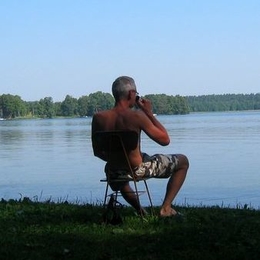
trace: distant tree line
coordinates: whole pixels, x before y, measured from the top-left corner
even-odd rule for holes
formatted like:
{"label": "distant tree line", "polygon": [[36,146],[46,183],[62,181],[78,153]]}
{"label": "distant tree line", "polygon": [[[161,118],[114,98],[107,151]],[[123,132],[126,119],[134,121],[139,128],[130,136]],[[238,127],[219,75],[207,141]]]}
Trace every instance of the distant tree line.
{"label": "distant tree line", "polygon": [[254,110],[260,110],[260,93],[256,94],[232,94],[212,95],[190,96],[186,97],[187,101],[189,105],[190,112],[194,112],[227,111],[231,111]]}
{"label": "distant tree line", "polygon": [[[95,112],[112,108],[114,105],[114,99],[111,94],[98,91],[87,96],[83,96],[77,99],[69,95],[68,94],[62,102],[53,102],[52,97],[46,97],[37,101],[23,101],[20,96],[8,94],[4,94],[0,95],[0,117],[5,119],[18,118],[30,118],[37,117],[42,118],[65,117],[79,117],[92,116]],[[193,96],[188,96],[184,97],[179,95],[171,96],[164,94],[150,94],[143,97],[150,99],[153,105],[153,113],[169,115],[174,114],[186,114],[190,112],[217,111],[257,110],[260,109],[260,94],[233,94],[215,95]]]}
{"label": "distant tree line", "polygon": [[68,94],[62,102],[53,102],[52,97],[46,97],[37,101],[31,101],[27,102],[22,100],[20,96],[7,94],[0,95],[0,117],[7,119],[22,117],[22,118],[26,117],[30,118],[35,117],[43,118],[64,117],[77,117],[92,116],[96,111],[103,110],[111,108],[114,104],[114,100],[111,94],[105,93],[99,91],[88,96],[83,96],[77,99],[69,95]]}

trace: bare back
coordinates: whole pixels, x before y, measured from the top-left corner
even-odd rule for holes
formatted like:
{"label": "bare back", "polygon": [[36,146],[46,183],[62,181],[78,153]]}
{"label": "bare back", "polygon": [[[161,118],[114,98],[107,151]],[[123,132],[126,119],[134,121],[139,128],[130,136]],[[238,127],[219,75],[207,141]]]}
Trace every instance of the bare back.
{"label": "bare back", "polygon": [[[139,124],[140,111],[135,111],[128,108],[126,109],[115,107],[113,109],[97,113],[93,116],[92,127],[92,134],[97,131],[110,131],[127,130],[131,130],[137,132],[139,136],[139,141],[136,149],[131,151],[128,156],[132,167],[139,166],[142,161],[142,157],[140,151],[140,134],[141,130]],[[93,145],[94,150],[95,152],[95,148]],[[106,158],[101,158],[104,159]]]}

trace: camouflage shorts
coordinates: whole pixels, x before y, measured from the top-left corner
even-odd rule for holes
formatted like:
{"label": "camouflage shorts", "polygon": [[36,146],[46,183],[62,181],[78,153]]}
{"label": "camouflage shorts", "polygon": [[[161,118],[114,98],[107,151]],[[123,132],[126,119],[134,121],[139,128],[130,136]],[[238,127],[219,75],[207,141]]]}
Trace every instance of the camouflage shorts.
{"label": "camouflage shorts", "polygon": [[140,166],[139,166],[134,169],[134,173],[138,179],[144,177],[148,178],[167,178],[171,176],[175,171],[178,165],[179,161],[177,155],[171,154],[157,154],[150,156],[148,154],[144,153],[142,154],[143,158],[143,161]]}

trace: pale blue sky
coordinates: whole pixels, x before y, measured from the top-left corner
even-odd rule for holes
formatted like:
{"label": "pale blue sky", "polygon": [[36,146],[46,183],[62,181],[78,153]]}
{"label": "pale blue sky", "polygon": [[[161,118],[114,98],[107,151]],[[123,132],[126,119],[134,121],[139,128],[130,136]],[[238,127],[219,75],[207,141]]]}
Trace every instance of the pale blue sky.
{"label": "pale blue sky", "polygon": [[237,93],[260,93],[260,0],[118,0],[0,0],[0,94],[16,94],[26,101],[39,100],[45,97],[53,97],[54,101],[62,101],[67,94],[77,98],[98,91],[111,92],[111,84],[116,77],[126,75],[134,77],[140,94],[192,95]]}

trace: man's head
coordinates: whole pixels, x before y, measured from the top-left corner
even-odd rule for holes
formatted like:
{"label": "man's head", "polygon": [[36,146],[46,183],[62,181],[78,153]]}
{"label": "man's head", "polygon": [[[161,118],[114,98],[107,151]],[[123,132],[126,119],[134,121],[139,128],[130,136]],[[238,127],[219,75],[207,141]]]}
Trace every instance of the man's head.
{"label": "man's head", "polygon": [[118,101],[122,99],[128,99],[129,97],[129,93],[132,91],[136,93],[136,86],[133,78],[126,76],[123,76],[119,77],[113,82],[112,87],[112,93],[116,101]]}

